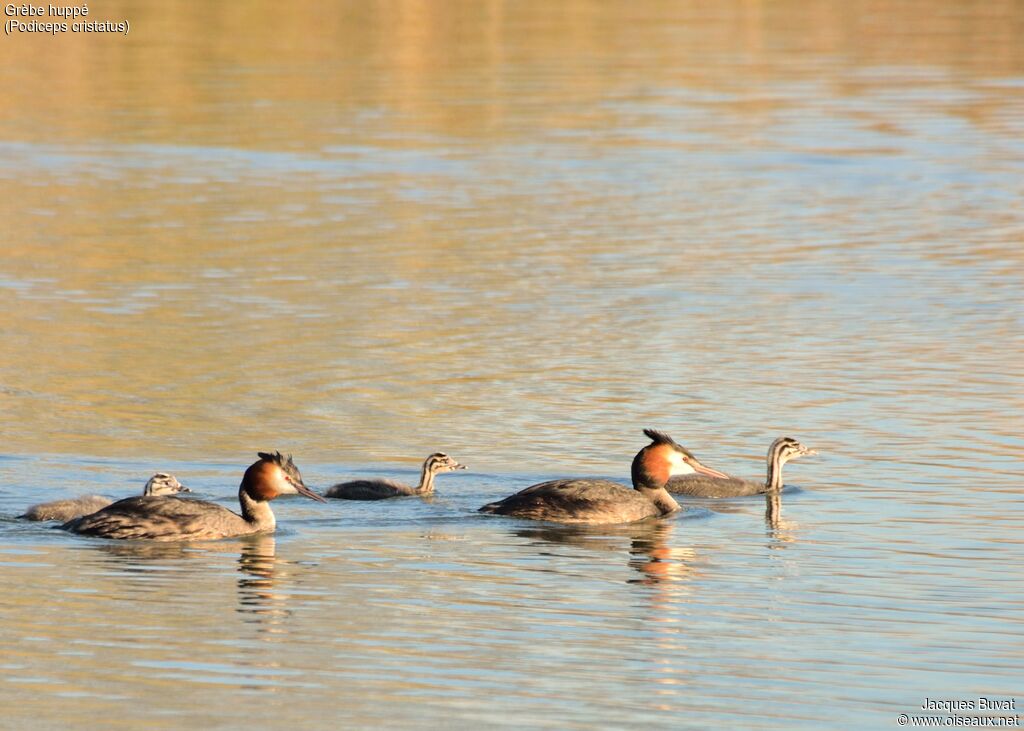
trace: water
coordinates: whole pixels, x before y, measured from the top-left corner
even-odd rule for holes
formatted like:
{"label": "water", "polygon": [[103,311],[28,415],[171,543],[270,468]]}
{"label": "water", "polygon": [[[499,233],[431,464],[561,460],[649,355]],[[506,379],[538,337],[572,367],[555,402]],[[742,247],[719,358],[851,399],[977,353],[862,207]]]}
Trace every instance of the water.
{"label": "water", "polygon": [[[96,20],[131,20],[129,36],[4,36],[0,62],[0,409],[5,431],[0,466],[0,728],[365,727],[887,728],[931,699],[1020,697],[1023,413],[1024,9],[1018,2],[858,3],[379,3],[218,6],[107,1],[89,8]],[[260,448],[290,450],[313,487],[363,473],[412,479],[428,453],[445,449],[471,470],[439,478],[436,498],[372,504],[279,500],[276,535],[185,546],[90,541],[12,519],[31,503],[77,494],[132,495],[159,468],[231,507],[241,472]],[[478,516],[475,507],[546,477],[593,474],[625,480],[644,426],[666,429],[710,465],[753,478],[773,437],[789,433],[821,453],[788,466],[781,516],[768,521],[763,498],[689,504],[681,516],[654,524],[585,530]]]}

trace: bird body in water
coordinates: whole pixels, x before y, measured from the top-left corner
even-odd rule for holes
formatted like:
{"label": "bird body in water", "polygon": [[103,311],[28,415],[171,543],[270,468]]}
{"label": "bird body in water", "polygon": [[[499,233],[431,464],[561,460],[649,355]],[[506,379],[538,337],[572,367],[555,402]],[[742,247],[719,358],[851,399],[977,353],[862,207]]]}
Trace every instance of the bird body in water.
{"label": "bird body in water", "polygon": [[324,493],[325,497],[352,500],[377,500],[403,496],[429,495],[434,492],[434,479],[436,475],[445,472],[466,469],[466,465],[461,464],[446,454],[438,452],[430,455],[423,463],[419,485],[415,487],[384,479],[362,479],[337,484],[327,489]]}
{"label": "bird body in water", "polygon": [[[35,521],[59,521],[63,523],[82,516],[90,514],[110,505],[115,501],[101,495],[87,495],[81,497],[54,501],[33,505],[19,518]],[[144,497],[170,495],[180,492],[191,492],[191,490],[183,485],[171,474],[161,472],[153,475],[146,483],[143,493]]]}
{"label": "bird body in water", "polygon": [[290,455],[286,457],[279,453],[260,453],[258,460],[246,470],[239,488],[241,515],[209,501],[183,499],[175,497],[134,497],[119,501],[99,511],[68,522],[61,527],[77,534],[116,539],[146,539],[158,541],[207,540],[274,531],[276,520],[268,502],[283,494],[298,494],[322,502],[323,498],[306,487],[299,472]]}
{"label": "bird body in water", "polygon": [[669,514],[678,510],[680,506],[664,488],[671,475],[698,472],[719,476],[723,474],[703,465],[690,453],[666,434],[646,428],[643,433],[653,441],[635,456],[631,469],[633,490],[610,480],[592,479],[562,479],[536,484],[502,500],[483,506],[480,512],[562,523],[593,524],[626,523]]}
{"label": "bird body in water", "polygon": [[697,473],[672,477],[668,482],[666,488],[671,494],[707,498],[721,498],[746,496],[764,493],[771,489],[780,489],[782,485],[782,470],[784,463],[805,455],[815,455],[816,451],[805,447],[796,440],[789,437],[780,437],[772,442],[767,453],[767,479],[763,482],[724,475],[720,477]]}

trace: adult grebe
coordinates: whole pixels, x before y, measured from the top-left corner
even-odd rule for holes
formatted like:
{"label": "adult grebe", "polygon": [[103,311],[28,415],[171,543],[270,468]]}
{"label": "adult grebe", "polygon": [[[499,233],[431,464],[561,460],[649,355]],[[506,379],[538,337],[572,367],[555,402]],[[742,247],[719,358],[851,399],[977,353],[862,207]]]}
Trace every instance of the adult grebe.
{"label": "adult grebe", "polygon": [[446,454],[438,452],[430,455],[423,463],[419,485],[414,487],[386,479],[362,479],[337,484],[327,489],[324,493],[325,497],[352,500],[376,500],[402,496],[427,495],[434,493],[434,475],[467,468]]}
{"label": "adult grebe", "polygon": [[653,441],[634,457],[631,467],[633,490],[612,481],[595,479],[567,479],[550,481],[534,485],[500,501],[483,506],[479,512],[564,523],[624,523],[672,513],[680,507],[664,488],[671,475],[699,472],[718,476],[722,474],[703,465],[689,452],[664,433],[646,428],[643,433]]}
{"label": "adult grebe", "polygon": [[79,534],[116,539],[147,539],[162,541],[214,539],[273,531],[277,522],[267,502],[283,494],[299,494],[324,503],[323,498],[306,487],[290,455],[286,457],[279,453],[261,453],[258,460],[246,470],[239,489],[240,515],[211,502],[170,497],[136,497],[124,499],[96,512],[68,522],[62,528]]}
{"label": "adult grebe", "polygon": [[703,474],[692,474],[673,477],[668,481],[666,488],[670,493],[695,497],[714,498],[736,497],[763,493],[770,489],[779,489],[782,485],[782,467],[788,461],[806,455],[815,455],[816,451],[805,447],[797,441],[789,437],[781,437],[772,442],[767,453],[767,481],[761,482],[728,476],[714,477]]}
{"label": "adult grebe", "polygon": [[[98,495],[88,495],[77,498],[53,501],[32,506],[19,518],[35,521],[48,521],[52,520],[64,522],[95,512],[113,503],[112,499]],[[172,474],[159,472],[153,475],[144,486],[143,496],[148,497],[167,495],[183,492],[192,492],[188,487],[182,486]]]}

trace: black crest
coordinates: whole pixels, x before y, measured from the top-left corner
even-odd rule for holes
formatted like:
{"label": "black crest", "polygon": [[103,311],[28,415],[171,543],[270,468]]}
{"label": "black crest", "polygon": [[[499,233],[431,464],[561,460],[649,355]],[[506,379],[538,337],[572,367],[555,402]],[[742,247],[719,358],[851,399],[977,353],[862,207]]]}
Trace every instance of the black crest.
{"label": "black crest", "polygon": [[279,465],[286,474],[295,479],[302,481],[301,475],[290,454],[286,456],[277,451],[273,453],[259,452],[257,453],[261,460],[273,463]]}
{"label": "black crest", "polygon": [[665,444],[670,446],[688,456],[693,456],[689,451],[677,443],[671,436],[664,432],[648,428],[643,430],[643,433],[652,440],[653,445]]}

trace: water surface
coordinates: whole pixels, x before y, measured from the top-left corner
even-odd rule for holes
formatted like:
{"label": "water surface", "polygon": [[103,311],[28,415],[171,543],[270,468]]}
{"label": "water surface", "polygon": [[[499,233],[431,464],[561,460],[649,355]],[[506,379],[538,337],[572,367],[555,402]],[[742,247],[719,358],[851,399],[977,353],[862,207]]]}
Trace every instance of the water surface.
{"label": "water surface", "polygon": [[[155,4],[110,0],[89,9],[99,19],[130,19],[129,36],[5,36],[0,46],[0,335],[0,412],[5,426],[0,468],[0,701],[4,727],[321,728],[329,720],[350,727],[741,728],[886,728],[925,700],[1020,696],[1023,427],[1024,10],[1018,2],[858,3],[345,3]],[[156,469],[170,470],[202,495],[232,506],[240,474],[260,449],[290,450],[314,487],[361,473],[413,479],[425,455],[444,449],[472,469],[439,478],[436,498],[373,504],[280,500],[277,535],[194,545],[109,544],[13,521],[30,503],[74,494],[132,495]],[[789,466],[781,516],[766,522],[763,498],[693,504],[672,520],[598,530],[545,526],[476,515],[475,507],[546,477],[593,474],[625,480],[644,426],[666,429],[713,467],[759,477],[768,442],[789,433],[821,453]]]}

